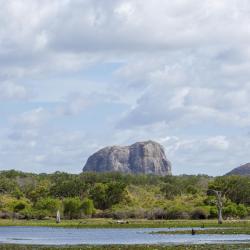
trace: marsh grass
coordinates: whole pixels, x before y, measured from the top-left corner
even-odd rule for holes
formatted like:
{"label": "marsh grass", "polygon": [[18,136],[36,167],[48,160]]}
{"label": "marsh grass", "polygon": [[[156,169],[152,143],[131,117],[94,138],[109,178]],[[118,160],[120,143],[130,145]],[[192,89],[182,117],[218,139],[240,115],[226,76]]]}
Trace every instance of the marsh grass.
{"label": "marsh grass", "polygon": [[218,225],[217,220],[160,220],[130,219],[125,221],[129,222],[124,224],[120,224],[115,220],[110,219],[106,219],[100,218],[102,219],[91,219],[69,220],[63,220],[58,225],[55,220],[20,220],[0,219],[0,226],[35,226],[54,227],[91,228],[147,228],[145,227],[154,228],[161,228],[159,227],[168,228],[172,228],[181,227],[179,228],[188,227],[224,227],[233,227],[250,228],[250,220],[243,220],[225,221],[222,225]]}
{"label": "marsh grass", "polygon": [[[211,229],[199,230],[195,230],[195,234],[231,234],[244,234],[249,235],[250,233],[250,229],[249,227],[245,228],[238,228],[234,227],[236,228],[223,228]],[[191,230],[178,230],[176,231],[165,231],[151,232],[151,234],[169,234],[173,235],[174,234],[191,234]]]}

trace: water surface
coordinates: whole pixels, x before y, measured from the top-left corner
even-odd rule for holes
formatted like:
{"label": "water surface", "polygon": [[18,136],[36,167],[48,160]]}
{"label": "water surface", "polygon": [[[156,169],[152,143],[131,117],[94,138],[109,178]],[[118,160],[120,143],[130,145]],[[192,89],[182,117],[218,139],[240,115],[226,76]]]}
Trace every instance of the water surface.
{"label": "water surface", "polygon": [[65,245],[92,244],[96,245],[117,244],[200,244],[204,243],[213,244],[219,243],[246,242],[250,243],[250,235],[215,235],[203,234],[199,235],[177,234],[150,234],[150,232],[164,231],[187,230],[191,232],[191,228],[174,228],[170,229],[166,228],[152,228],[106,229],[103,228],[99,229],[93,229],[81,228],[82,229],[71,228],[35,227],[22,227],[16,226],[14,227],[0,227],[0,243],[19,244],[53,245]]}

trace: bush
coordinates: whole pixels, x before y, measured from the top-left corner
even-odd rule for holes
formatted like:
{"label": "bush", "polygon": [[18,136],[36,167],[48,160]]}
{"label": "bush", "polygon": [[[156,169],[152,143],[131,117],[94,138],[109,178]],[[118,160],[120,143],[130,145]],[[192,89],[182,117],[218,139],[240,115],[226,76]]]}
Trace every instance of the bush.
{"label": "bush", "polygon": [[91,215],[93,214],[95,209],[94,210],[94,205],[93,200],[86,198],[85,198],[82,203],[81,206],[82,209],[84,214],[87,215]]}
{"label": "bush", "polygon": [[25,200],[15,200],[17,201],[13,201],[11,205],[12,207],[13,212],[17,213],[25,209],[28,209],[32,206]]}
{"label": "bush", "polygon": [[146,218],[146,210],[141,208],[137,208],[139,209],[135,209],[128,211],[128,218],[137,219],[141,219]]}
{"label": "bush", "polygon": [[156,208],[158,209],[154,209],[148,212],[147,214],[147,218],[150,219],[157,219],[155,220],[162,219],[166,219],[168,218],[168,214],[166,210],[165,212],[165,210],[161,208]]}
{"label": "bush", "polygon": [[190,194],[197,194],[198,193],[198,189],[195,187],[191,185],[189,185],[186,190],[187,193]]}
{"label": "bush", "polygon": [[128,211],[117,211],[112,213],[112,218],[118,220],[122,220],[130,218],[130,215]]}
{"label": "bush", "polygon": [[26,203],[22,201],[18,202],[14,205],[14,211],[17,212],[21,210],[25,209],[26,205]]}
{"label": "bush", "polygon": [[47,216],[56,216],[56,215],[57,210],[59,210],[61,206],[61,201],[58,199],[51,198],[47,197],[49,198],[43,198],[39,200],[38,201],[35,206],[36,210],[46,211]]}
{"label": "bush", "polygon": [[46,210],[33,210],[32,213],[32,218],[40,220],[45,219],[48,215],[48,211]]}
{"label": "bush", "polygon": [[194,219],[207,219],[208,217],[208,213],[205,209],[201,208],[195,208],[191,213],[191,218]]}
{"label": "bush", "polygon": [[81,214],[80,215],[81,207],[81,202],[79,198],[77,197],[73,198],[68,198],[64,199],[63,203],[64,209],[64,214],[66,218],[71,219],[75,219],[80,218]]}
{"label": "bush", "polygon": [[230,203],[225,207],[223,209],[223,215],[225,218],[230,217],[234,217],[234,218],[238,217],[237,206],[238,205],[234,203]]}
{"label": "bush", "polygon": [[112,181],[114,182],[102,184],[104,183],[97,183],[91,188],[90,192],[90,196],[93,200],[94,201],[94,205],[96,208],[104,210],[110,208],[114,205],[117,204],[122,201],[125,197],[125,190],[126,184],[114,181]]}
{"label": "bush", "polygon": [[180,206],[174,206],[172,207],[171,207],[166,210],[167,212],[167,219],[189,219],[190,217],[189,213],[186,210],[186,209]]}
{"label": "bush", "polygon": [[209,212],[209,218],[217,218],[218,216],[218,210],[215,206],[211,206]]}
{"label": "bush", "polygon": [[237,208],[237,213],[240,218],[244,218],[245,217],[248,215],[248,210],[246,206],[242,204],[239,204]]}

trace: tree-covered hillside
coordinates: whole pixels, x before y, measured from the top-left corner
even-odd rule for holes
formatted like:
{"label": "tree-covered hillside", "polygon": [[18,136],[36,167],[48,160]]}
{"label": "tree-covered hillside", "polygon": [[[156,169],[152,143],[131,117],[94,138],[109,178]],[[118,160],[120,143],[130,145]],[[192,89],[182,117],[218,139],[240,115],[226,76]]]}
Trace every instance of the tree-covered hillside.
{"label": "tree-covered hillside", "polygon": [[214,178],[202,175],[194,176],[164,176],[166,177],[151,175],[132,175],[117,173],[91,173],[71,174],[60,172],[56,172],[52,174],[35,174],[19,172],[12,170],[0,172],[0,217],[5,218],[28,219],[42,219],[50,217],[55,217],[57,210],[60,210],[62,217],[68,219],[90,217],[109,217],[117,219],[137,218],[160,219],[198,219],[213,218],[217,217],[217,202],[216,197],[209,190],[216,190],[221,192],[223,204],[223,218],[243,218],[248,216],[250,211],[250,177],[230,176],[218,177]]}

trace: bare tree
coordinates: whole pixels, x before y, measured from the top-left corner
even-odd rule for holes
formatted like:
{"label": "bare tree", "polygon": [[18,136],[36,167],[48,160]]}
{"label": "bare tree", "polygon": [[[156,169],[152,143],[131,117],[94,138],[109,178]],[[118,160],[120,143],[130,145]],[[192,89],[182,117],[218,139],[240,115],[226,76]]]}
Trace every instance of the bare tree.
{"label": "bare tree", "polygon": [[223,206],[223,198],[222,191],[214,190],[210,190],[212,189],[208,190],[215,194],[216,198],[216,204],[218,211],[218,224],[222,224],[223,222],[222,212]]}
{"label": "bare tree", "polygon": [[60,223],[61,219],[60,216],[60,211],[58,209],[56,216],[56,223]]}

